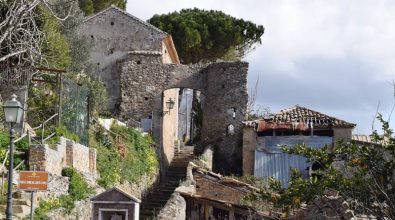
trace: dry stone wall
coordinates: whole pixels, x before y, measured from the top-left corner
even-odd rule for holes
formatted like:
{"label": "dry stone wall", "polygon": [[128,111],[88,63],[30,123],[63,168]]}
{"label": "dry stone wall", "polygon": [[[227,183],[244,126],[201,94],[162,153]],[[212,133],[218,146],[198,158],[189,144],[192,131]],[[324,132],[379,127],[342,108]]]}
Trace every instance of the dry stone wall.
{"label": "dry stone wall", "polygon": [[120,119],[133,125],[132,120],[139,121],[144,118],[152,118],[153,126],[153,133],[156,143],[162,147],[162,135],[163,120],[162,115],[163,91],[172,88],[188,88],[201,91],[206,98],[203,113],[202,136],[204,144],[211,144],[215,146],[214,163],[214,170],[223,172],[232,171],[232,172],[241,173],[242,137],[242,121],[245,120],[248,96],[247,91],[247,79],[248,63],[242,62],[227,62],[215,63],[208,65],[184,65],[164,64],[160,62],[160,57],[156,55],[147,55],[143,60],[134,56],[130,56],[119,64],[121,70],[120,85],[122,98],[120,108]]}
{"label": "dry stone wall", "polygon": [[60,175],[63,168],[67,166],[72,167],[84,174],[91,176],[96,176],[96,149],[87,147],[83,145],[74,142],[65,138],[61,137],[60,139],[60,143],[54,146],[54,149],[47,145],[48,144],[32,145],[29,150],[29,165],[31,170],[35,164],[36,170],[47,171],[53,174]]}

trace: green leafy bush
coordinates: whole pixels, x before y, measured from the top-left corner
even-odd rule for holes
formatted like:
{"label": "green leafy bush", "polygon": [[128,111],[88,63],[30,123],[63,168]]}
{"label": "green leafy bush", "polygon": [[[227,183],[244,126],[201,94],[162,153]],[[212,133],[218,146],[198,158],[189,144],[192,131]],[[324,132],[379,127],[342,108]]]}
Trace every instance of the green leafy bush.
{"label": "green leafy bush", "polygon": [[69,183],[69,195],[63,195],[58,198],[56,197],[51,197],[46,199],[40,203],[38,208],[36,208],[35,213],[34,219],[39,220],[45,220],[49,219],[46,214],[50,211],[54,209],[62,207],[65,208],[66,213],[70,213],[74,209],[75,205],[74,202],[78,200],[82,200],[87,198],[90,195],[94,193],[94,189],[90,187],[85,180],[82,175],[73,168],[67,168],[62,169],[62,175],[70,178]]}
{"label": "green leafy bush", "polygon": [[69,194],[74,201],[86,199],[89,195],[93,194],[94,191],[92,187],[90,187],[82,175],[73,168],[66,168],[62,170],[62,175],[66,176],[70,178],[69,183]]}
{"label": "green leafy bush", "polygon": [[[7,132],[0,132],[0,163],[2,163],[4,159],[9,148],[9,133]],[[25,138],[15,143],[14,149],[17,150],[24,150],[28,148],[28,142],[27,138]],[[26,161],[27,160],[26,155],[14,155],[14,167],[16,166],[24,160]],[[27,167],[28,166],[24,163],[17,169],[21,170],[25,170]],[[8,165],[8,161],[7,160],[6,165]]]}
{"label": "green leafy bush", "polygon": [[50,197],[40,202],[38,207],[35,210],[34,215],[34,219],[37,220],[49,220],[49,218],[47,215],[48,212],[54,209],[61,207],[61,203],[59,199],[59,198],[54,197]]}

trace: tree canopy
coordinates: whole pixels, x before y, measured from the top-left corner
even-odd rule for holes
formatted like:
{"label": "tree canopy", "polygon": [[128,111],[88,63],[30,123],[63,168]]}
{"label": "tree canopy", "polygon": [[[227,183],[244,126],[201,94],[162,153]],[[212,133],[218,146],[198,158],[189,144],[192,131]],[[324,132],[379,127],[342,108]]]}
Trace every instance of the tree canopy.
{"label": "tree canopy", "polygon": [[79,5],[81,9],[85,14],[86,15],[90,15],[94,13],[97,13],[107,8],[111,5],[114,5],[122,9],[126,9],[126,0],[79,0]]}
{"label": "tree canopy", "polygon": [[231,60],[239,59],[243,57],[258,44],[261,44],[261,37],[264,32],[264,27],[242,19],[235,18],[220,11],[211,10],[209,11],[195,8],[193,9],[184,9],[179,12],[175,12],[161,15],[154,15],[148,22],[172,35],[179,57],[183,63],[193,63],[214,61],[218,59]]}

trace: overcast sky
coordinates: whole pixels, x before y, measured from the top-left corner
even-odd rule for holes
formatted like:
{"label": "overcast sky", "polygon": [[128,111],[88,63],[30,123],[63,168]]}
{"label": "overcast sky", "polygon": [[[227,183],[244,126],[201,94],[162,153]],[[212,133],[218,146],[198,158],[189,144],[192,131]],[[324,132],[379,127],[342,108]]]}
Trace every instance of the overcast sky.
{"label": "overcast sky", "polygon": [[144,20],[148,19],[155,14],[167,13],[186,8],[214,9],[219,10],[238,18],[242,18],[264,26],[266,31],[262,38],[262,44],[245,58],[250,63],[249,70],[249,88],[252,88],[259,75],[258,103],[271,109],[274,112],[298,104],[359,125],[353,133],[370,134],[373,118],[380,101],[379,111],[387,118],[394,102],[394,93],[392,84],[395,74],[395,1],[373,0],[348,0],[323,0],[319,1],[311,0],[172,0],[128,0],[127,7],[128,12]]}

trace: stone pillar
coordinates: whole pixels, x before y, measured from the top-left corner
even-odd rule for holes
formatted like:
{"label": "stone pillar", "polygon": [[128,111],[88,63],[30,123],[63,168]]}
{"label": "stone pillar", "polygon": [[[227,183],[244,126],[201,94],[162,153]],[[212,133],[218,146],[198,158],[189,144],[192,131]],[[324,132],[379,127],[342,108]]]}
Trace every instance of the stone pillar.
{"label": "stone pillar", "polygon": [[73,143],[74,142],[66,140],[66,166],[74,167],[73,166]]}
{"label": "stone pillar", "polygon": [[350,141],[352,137],[352,128],[333,128],[333,146],[335,146],[339,140],[348,141]]}
{"label": "stone pillar", "polygon": [[243,175],[252,175],[255,173],[254,172],[255,150],[257,145],[257,135],[254,127],[250,126],[246,126],[243,130]]}
{"label": "stone pillar", "polygon": [[38,171],[46,171],[47,162],[46,159],[46,150],[45,145],[31,145],[29,148],[29,164],[30,170],[33,170],[33,167],[35,164],[37,172]]}
{"label": "stone pillar", "polygon": [[89,148],[89,169],[92,174],[96,174],[96,166],[97,150],[94,148]]}

